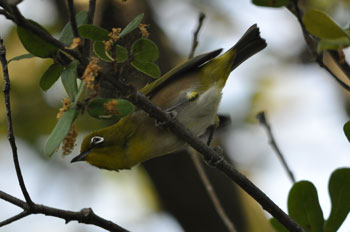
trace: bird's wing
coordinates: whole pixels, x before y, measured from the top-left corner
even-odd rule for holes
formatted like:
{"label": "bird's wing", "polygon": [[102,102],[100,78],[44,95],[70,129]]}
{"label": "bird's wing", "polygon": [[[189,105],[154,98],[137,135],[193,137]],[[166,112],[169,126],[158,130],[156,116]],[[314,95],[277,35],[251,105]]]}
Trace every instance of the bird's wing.
{"label": "bird's wing", "polygon": [[144,95],[151,96],[165,85],[168,81],[172,80],[177,77],[186,72],[193,70],[201,65],[206,62],[212,59],[221,53],[222,49],[218,49],[211,52],[206,53],[195,57],[177,66],[166,73],[158,79],[142,88],[141,91]]}

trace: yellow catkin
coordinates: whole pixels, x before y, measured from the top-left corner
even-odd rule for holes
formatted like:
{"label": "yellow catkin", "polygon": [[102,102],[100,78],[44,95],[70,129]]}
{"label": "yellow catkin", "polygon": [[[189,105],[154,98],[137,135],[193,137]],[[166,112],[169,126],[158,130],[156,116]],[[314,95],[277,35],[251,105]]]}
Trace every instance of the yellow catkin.
{"label": "yellow catkin", "polygon": [[120,115],[120,113],[117,107],[118,103],[119,102],[115,99],[112,100],[104,104],[104,107],[106,111],[112,115]]}
{"label": "yellow catkin", "polygon": [[81,39],[77,37],[75,39],[74,37],[72,44],[70,45],[70,49],[74,49],[81,45]]}
{"label": "yellow catkin", "polygon": [[67,155],[71,153],[73,149],[76,144],[76,138],[78,134],[77,131],[77,129],[74,123],[71,127],[69,132],[63,140],[62,143],[62,155]]}
{"label": "yellow catkin", "polygon": [[65,98],[63,101],[63,106],[60,108],[58,113],[56,117],[58,118],[56,119],[60,119],[62,117],[63,113],[67,111],[69,108],[71,104],[71,102],[69,98]]}
{"label": "yellow catkin", "polygon": [[141,32],[143,38],[148,38],[150,34],[148,31],[148,29],[146,29],[150,26],[147,24],[139,24],[138,27]]}
{"label": "yellow catkin", "polygon": [[105,49],[106,51],[110,51],[113,45],[118,39],[119,35],[121,31],[121,28],[112,28],[112,30],[108,35],[110,39],[108,41],[104,41]]}
{"label": "yellow catkin", "polygon": [[95,90],[96,88],[95,78],[96,78],[101,68],[98,64],[98,60],[96,57],[92,57],[91,60],[87,66],[82,77],[82,78],[86,83],[87,88],[91,90]]}

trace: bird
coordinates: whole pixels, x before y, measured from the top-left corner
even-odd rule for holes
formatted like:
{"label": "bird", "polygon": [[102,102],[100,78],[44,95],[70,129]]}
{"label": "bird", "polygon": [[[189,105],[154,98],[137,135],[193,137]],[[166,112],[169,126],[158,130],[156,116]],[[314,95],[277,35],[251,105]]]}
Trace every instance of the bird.
{"label": "bird", "polygon": [[[265,48],[268,43],[261,37],[259,27],[255,23],[246,31],[236,44],[219,57],[222,49],[218,49],[192,58],[177,66],[166,73],[140,90],[147,97],[156,105],[166,112],[172,113],[176,119],[197,136],[203,135],[208,127],[217,124],[217,115],[218,107],[222,97],[222,91],[231,72],[244,61]],[[135,111],[124,117],[113,125],[89,133],[82,141],[80,154],[71,160],[71,162],[85,161],[94,166],[104,169],[117,171],[130,168],[144,161],[186,148],[186,143],[162,126],[157,125],[157,122],[141,109],[136,109]]]}

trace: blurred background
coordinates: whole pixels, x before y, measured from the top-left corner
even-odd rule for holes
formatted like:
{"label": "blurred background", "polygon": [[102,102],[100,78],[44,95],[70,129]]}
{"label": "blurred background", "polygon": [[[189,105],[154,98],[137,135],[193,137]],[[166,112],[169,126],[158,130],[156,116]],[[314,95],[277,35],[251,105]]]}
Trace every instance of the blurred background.
{"label": "blurred background", "polygon": [[[330,210],[330,202],[327,189],[329,176],[336,168],[349,166],[349,144],[342,130],[343,125],[349,118],[348,96],[326,72],[313,62],[306,48],[299,25],[295,17],[285,8],[274,9],[254,6],[249,0],[234,1],[186,0],[129,0],[125,2],[114,0],[97,1],[96,23],[108,28],[124,26],[139,13],[145,12],[144,23],[150,24],[151,39],[157,43],[160,49],[159,64],[163,73],[186,58],[190,50],[194,31],[198,23],[199,11],[205,12],[206,16],[199,38],[198,54],[220,48],[229,49],[248,27],[256,22],[260,28],[262,37],[266,39],[268,47],[244,63],[233,72],[226,85],[219,112],[231,117],[231,123],[217,133],[218,142],[237,169],[245,174],[286,212],[288,191],[292,185],[274,152],[269,145],[266,132],[254,116],[263,109],[266,113],[277,142],[297,180],[308,180],[313,182],[317,188],[324,216],[328,217]],[[85,163],[70,163],[71,158],[78,153],[81,140],[89,131],[104,126],[103,122],[83,116],[78,122],[79,134],[73,156],[63,157],[59,151],[50,159],[43,156],[43,146],[56,121],[56,115],[65,95],[60,81],[45,93],[39,87],[40,76],[50,64],[49,60],[35,58],[10,63],[9,70],[12,83],[11,100],[15,132],[22,171],[30,194],[34,202],[64,209],[75,210],[90,207],[98,214],[132,231],[226,231],[224,226],[214,210],[187,154],[170,155],[149,161],[130,170],[115,172],[100,170]],[[234,222],[239,231],[273,231],[267,220],[270,216],[246,194],[224,176],[213,169],[206,168],[227,213]],[[25,16],[40,23],[57,36],[69,18],[64,0],[32,0],[22,2],[19,7]],[[7,138],[7,125],[3,95],[0,94],[0,189],[22,199],[12,160],[12,155]],[[34,214],[0,229],[5,232],[31,231],[105,231],[96,227],[72,222],[65,224],[63,220]],[[315,8],[323,10],[330,15],[343,27],[349,27],[349,1],[300,0],[302,8]],[[27,53],[19,42],[14,24],[0,16],[0,36],[5,39],[8,58]],[[0,200],[0,221],[21,212],[18,208]],[[87,1],[76,1],[78,11],[86,8]],[[339,231],[350,231],[350,222],[348,218]],[[4,85],[1,77],[0,86]]]}

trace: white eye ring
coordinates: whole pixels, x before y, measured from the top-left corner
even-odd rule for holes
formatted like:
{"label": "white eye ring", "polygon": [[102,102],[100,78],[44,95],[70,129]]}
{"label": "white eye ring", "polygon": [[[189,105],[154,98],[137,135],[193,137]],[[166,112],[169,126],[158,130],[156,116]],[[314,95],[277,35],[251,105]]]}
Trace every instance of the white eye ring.
{"label": "white eye ring", "polygon": [[100,136],[95,136],[91,138],[90,144],[95,145],[102,143],[104,140],[104,138]]}

